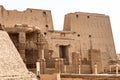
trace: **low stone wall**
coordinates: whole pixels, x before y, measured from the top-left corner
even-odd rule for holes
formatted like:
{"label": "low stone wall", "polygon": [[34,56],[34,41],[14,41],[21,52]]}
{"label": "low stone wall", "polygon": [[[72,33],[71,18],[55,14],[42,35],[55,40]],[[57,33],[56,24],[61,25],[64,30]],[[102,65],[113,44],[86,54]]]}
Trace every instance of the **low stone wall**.
{"label": "low stone wall", "polygon": [[120,75],[110,74],[100,74],[94,75],[96,74],[79,74],[81,75],[77,74],[62,74],[60,75],[61,79],[62,80],[120,80]]}
{"label": "low stone wall", "polygon": [[41,74],[40,76],[40,80],[60,80],[59,74]]}

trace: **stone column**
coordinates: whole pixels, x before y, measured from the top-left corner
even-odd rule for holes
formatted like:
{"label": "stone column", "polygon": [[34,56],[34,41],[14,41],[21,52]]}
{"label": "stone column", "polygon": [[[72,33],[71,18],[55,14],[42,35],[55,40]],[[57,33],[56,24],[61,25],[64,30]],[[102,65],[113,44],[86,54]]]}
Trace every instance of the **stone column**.
{"label": "stone column", "polygon": [[81,65],[79,65],[79,74],[81,74]]}
{"label": "stone column", "polygon": [[57,73],[57,80],[61,80],[60,75],[60,73]]}
{"label": "stone column", "polygon": [[40,62],[40,73],[43,74],[45,73],[45,67],[46,69],[45,63],[46,65],[45,59],[41,59]]}
{"label": "stone column", "polygon": [[64,61],[61,57],[60,60],[59,64],[60,63],[59,65],[60,67],[60,72],[63,73],[64,71]]}
{"label": "stone column", "polygon": [[26,38],[26,33],[24,32],[19,32],[19,51],[22,58],[24,62],[26,61],[25,54],[25,50]]}
{"label": "stone column", "polygon": [[41,57],[42,55],[41,59],[44,59],[44,49],[42,49],[42,50],[41,53],[42,51]]}
{"label": "stone column", "polygon": [[66,73],[66,65],[64,65],[64,73]]}
{"label": "stone column", "polygon": [[36,43],[38,51],[38,56],[37,60],[40,61],[40,73],[43,74],[45,73],[45,68],[46,68],[45,64],[44,53],[43,45],[42,41],[43,43],[42,37],[43,37],[41,33],[40,32],[39,30],[37,33],[37,42]]}
{"label": "stone column", "polygon": [[42,51],[41,48],[39,48],[41,46],[38,46],[38,58],[37,60],[40,61],[42,58],[41,53],[42,55]]}
{"label": "stone column", "polygon": [[97,64],[95,63],[94,68],[94,70],[95,68],[94,73],[97,74]]}
{"label": "stone column", "polygon": [[44,59],[44,47],[43,36],[39,30],[37,33],[37,40],[36,44],[38,49],[38,60]]}
{"label": "stone column", "polygon": [[60,73],[60,60],[59,59],[55,59],[55,64],[56,72],[59,73]]}
{"label": "stone column", "polygon": [[119,68],[118,64],[116,64],[116,75],[118,75],[118,68]]}
{"label": "stone column", "polygon": [[37,61],[36,64],[36,73],[38,77],[40,74],[40,62]]}
{"label": "stone column", "polygon": [[78,66],[79,70],[79,74],[81,74],[81,58],[79,58],[79,65]]}
{"label": "stone column", "polygon": [[111,72],[111,65],[109,66],[110,70],[110,74]]}

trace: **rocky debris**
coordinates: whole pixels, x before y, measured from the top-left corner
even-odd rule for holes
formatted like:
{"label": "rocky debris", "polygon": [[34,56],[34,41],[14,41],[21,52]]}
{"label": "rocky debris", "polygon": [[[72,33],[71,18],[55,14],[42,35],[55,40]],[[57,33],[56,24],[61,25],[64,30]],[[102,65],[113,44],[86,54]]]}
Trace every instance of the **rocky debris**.
{"label": "rocky debris", "polygon": [[8,34],[6,34],[8,33],[2,30],[0,30],[0,80],[32,80],[32,78],[35,78],[35,75],[27,70],[27,69],[21,57],[20,56],[19,52],[18,52],[10,38]]}

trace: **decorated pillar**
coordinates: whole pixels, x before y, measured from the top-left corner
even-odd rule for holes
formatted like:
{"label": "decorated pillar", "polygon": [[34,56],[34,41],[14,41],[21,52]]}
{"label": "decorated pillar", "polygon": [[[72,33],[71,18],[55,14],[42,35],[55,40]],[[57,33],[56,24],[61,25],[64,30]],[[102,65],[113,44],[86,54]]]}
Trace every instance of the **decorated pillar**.
{"label": "decorated pillar", "polygon": [[37,40],[36,44],[38,49],[38,60],[44,59],[44,45],[43,36],[40,31],[37,31]]}

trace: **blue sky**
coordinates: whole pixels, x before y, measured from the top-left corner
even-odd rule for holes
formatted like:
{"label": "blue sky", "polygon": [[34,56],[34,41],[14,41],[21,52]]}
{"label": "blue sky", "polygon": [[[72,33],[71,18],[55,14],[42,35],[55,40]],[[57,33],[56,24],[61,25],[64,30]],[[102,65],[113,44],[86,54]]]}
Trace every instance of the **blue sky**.
{"label": "blue sky", "polygon": [[64,15],[68,13],[75,12],[85,12],[96,13],[105,14],[110,16],[111,23],[114,39],[116,50],[117,53],[120,53],[120,24],[119,20],[120,18],[120,13],[119,9],[120,5],[120,1],[118,0],[0,0],[0,5],[2,5],[7,9],[12,10],[16,9],[20,11],[22,11],[26,9],[27,8],[31,8],[42,9],[51,10],[53,19],[54,27],[57,30],[62,30],[64,21]]}

